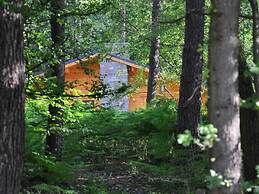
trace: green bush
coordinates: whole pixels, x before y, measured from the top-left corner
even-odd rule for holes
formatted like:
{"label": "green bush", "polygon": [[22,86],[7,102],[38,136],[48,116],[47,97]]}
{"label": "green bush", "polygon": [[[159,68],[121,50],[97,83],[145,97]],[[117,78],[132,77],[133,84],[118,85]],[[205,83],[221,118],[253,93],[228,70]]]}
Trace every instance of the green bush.
{"label": "green bush", "polygon": [[[89,169],[93,166],[101,168],[106,162],[111,160],[120,161],[126,161],[129,169],[152,174],[155,176],[172,176],[176,178],[168,184],[173,185],[181,185],[185,187],[187,184],[189,189],[204,186],[204,179],[208,170],[206,160],[206,153],[202,152],[191,154],[187,148],[181,149],[175,149],[176,142],[175,138],[177,118],[177,106],[176,102],[168,100],[162,100],[153,102],[147,109],[143,109],[133,112],[121,112],[114,109],[103,109],[95,110],[87,109],[83,103],[79,101],[68,100],[64,101],[64,125],[58,129],[63,134],[64,140],[64,145],[62,155],[62,161],[56,161],[54,158],[45,156],[45,139],[48,120],[49,115],[48,110],[49,99],[42,100],[28,100],[26,107],[26,143],[24,181],[33,190],[45,192],[61,193],[66,191],[64,184],[71,181],[77,173],[82,169]],[[78,193],[93,193],[98,190],[99,193],[105,193],[105,185],[101,186],[88,178],[88,182],[77,188]],[[68,187],[68,193],[73,191]],[[205,133],[203,137],[208,137]]]}
{"label": "green bush", "polygon": [[85,123],[86,128],[84,129],[83,148],[90,150],[95,149],[95,151],[108,153],[116,156],[126,154],[130,157],[133,156],[147,160],[151,157],[156,158],[166,158],[170,155],[170,151],[175,142],[173,138],[172,138],[176,128],[176,103],[173,101],[166,100],[164,101],[158,101],[149,108],[147,109],[143,109],[133,112],[120,112],[113,109],[102,109],[84,117],[80,123]]}

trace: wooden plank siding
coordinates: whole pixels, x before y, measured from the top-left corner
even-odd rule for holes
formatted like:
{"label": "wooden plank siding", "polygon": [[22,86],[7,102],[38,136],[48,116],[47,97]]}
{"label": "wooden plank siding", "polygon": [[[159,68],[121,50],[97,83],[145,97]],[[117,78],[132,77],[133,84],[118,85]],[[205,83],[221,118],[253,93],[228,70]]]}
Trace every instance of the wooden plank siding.
{"label": "wooden plank siding", "polygon": [[[100,75],[100,64],[96,63],[96,62],[92,64],[88,64],[87,67],[81,67],[79,60],[71,64],[67,64],[65,70],[65,82],[77,82],[76,87],[84,95],[89,95],[89,90],[94,81],[96,81]],[[128,80],[129,84],[133,86],[139,84],[138,77],[140,73],[144,74],[144,80],[137,90],[129,94],[129,111],[134,111],[138,109],[146,107],[147,87],[147,83],[148,69],[146,68],[142,68],[135,64],[112,57],[108,59],[127,65],[128,73]],[[157,98],[164,98],[178,100],[179,96],[179,82],[170,81],[170,82],[163,83],[163,91],[160,90],[161,84],[158,84],[157,91]],[[207,98],[207,91],[204,91],[202,95],[202,101],[204,105]],[[99,101],[85,97],[81,100],[94,100],[94,102],[99,104]],[[95,73],[92,74],[85,73],[86,69]],[[72,93],[68,88],[67,91],[68,93]]]}
{"label": "wooden plank siding", "polygon": [[[144,71],[144,74],[146,81],[141,87],[129,96],[129,111],[133,111],[138,109],[140,108],[144,108],[146,107],[147,89],[147,84],[148,72]],[[179,96],[179,92],[180,86],[178,82],[174,81],[168,81],[164,83],[158,83],[157,90],[157,99],[173,99],[177,101],[178,103]],[[138,75],[140,73],[141,69],[134,68],[130,67],[128,73],[129,71],[129,82],[132,86],[136,83],[135,79]],[[207,97],[208,95],[207,90],[203,90],[202,93],[202,104],[206,105]],[[161,87],[163,87],[163,90],[161,90]]]}
{"label": "wooden plank siding", "polygon": [[[70,66],[66,66],[65,71],[65,82],[72,83],[73,87],[71,88],[67,87],[66,92],[70,94],[74,94],[74,91],[73,86],[74,87],[81,93],[77,93],[76,96],[82,95],[82,96],[86,95],[85,96],[90,94],[89,92],[94,82],[98,80],[98,75],[100,75],[100,64],[92,64],[86,67],[82,67],[79,63]],[[84,101],[91,101],[96,105],[100,103],[97,99],[86,97],[82,97],[78,99],[80,99]],[[89,70],[94,73],[88,74],[90,73],[86,73],[86,71],[90,71]]]}

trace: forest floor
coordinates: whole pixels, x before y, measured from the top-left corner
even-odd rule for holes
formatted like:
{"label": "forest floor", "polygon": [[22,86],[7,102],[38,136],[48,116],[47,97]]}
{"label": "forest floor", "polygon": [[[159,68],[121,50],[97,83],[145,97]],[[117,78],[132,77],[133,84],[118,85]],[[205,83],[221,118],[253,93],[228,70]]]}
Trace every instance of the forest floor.
{"label": "forest floor", "polygon": [[[87,111],[79,117],[78,122],[66,125],[66,129],[70,129],[64,137],[64,146],[61,161],[57,161],[54,157],[45,155],[45,141],[44,143],[45,130],[42,130],[42,124],[38,124],[35,129],[35,121],[42,120],[42,123],[46,123],[47,118],[36,115],[34,109],[26,113],[30,119],[27,122],[27,126],[32,126],[27,130],[26,139],[26,152],[22,194],[118,194],[122,193],[137,194],[149,193],[156,194],[160,193],[181,194],[197,193],[198,189],[206,188],[205,180],[208,172],[207,152],[199,149],[195,149],[181,148],[175,149],[176,139],[172,138],[176,120],[176,103],[171,101],[166,101],[146,110],[142,110],[132,113],[124,113],[111,109],[92,112]],[[72,115],[79,112],[76,107]]]}
{"label": "forest floor", "polygon": [[170,193],[172,194],[180,192],[180,188],[184,188],[185,192],[184,193],[188,190],[188,184],[182,180],[169,175],[165,175],[161,176],[144,169],[140,170],[136,168],[136,166],[132,165],[130,161],[108,160],[110,161],[100,164],[89,164],[86,168],[82,168],[77,171],[77,177],[74,183],[74,187],[75,189],[84,193],[83,188],[88,188],[92,187],[92,192],[101,193],[134,193],[138,194],[151,193]]}

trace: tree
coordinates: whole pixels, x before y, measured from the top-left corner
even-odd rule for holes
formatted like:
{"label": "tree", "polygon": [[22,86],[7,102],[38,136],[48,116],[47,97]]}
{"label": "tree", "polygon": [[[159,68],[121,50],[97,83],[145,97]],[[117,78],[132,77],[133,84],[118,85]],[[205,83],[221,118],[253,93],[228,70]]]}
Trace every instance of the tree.
{"label": "tree", "polygon": [[198,126],[200,119],[201,97],[201,89],[202,75],[203,59],[201,47],[203,43],[204,33],[204,0],[186,0],[185,33],[185,40],[182,58],[182,69],[180,87],[180,92],[178,114],[178,129],[180,133],[187,129],[191,131],[194,136],[198,136]]}
{"label": "tree", "polygon": [[[243,175],[246,181],[256,180],[256,170],[255,168],[257,164],[256,162],[256,158],[257,156],[255,155],[257,151],[256,148],[257,143],[256,140],[256,111],[252,109],[249,107],[245,107],[241,106],[240,109],[240,124],[242,148],[243,156],[242,154],[243,162]],[[239,56],[239,91],[241,99],[245,100],[249,100],[254,94],[253,83],[251,76],[247,76],[245,72],[247,71],[247,65],[246,61],[242,47],[240,47]]]}
{"label": "tree", "polygon": [[239,48],[238,29],[239,24],[238,21],[240,5],[240,1],[236,0],[224,0],[220,1],[216,0],[212,0],[213,11],[212,14],[209,38],[209,69],[210,73],[209,82],[209,100],[208,104],[209,112],[209,120],[218,130],[218,135],[219,141],[216,142],[211,152],[212,157],[211,166],[218,174],[222,175],[224,180],[230,180],[232,185],[222,187],[218,187],[212,190],[211,193],[232,194],[240,193],[241,165],[240,125],[239,112],[238,74],[238,52]]}
{"label": "tree", "polygon": [[126,35],[127,31],[126,26],[126,16],[127,18],[126,13],[126,4],[125,0],[122,0],[120,3],[121,8],[120,12],[122,13],[120,13],[121,19],[121,39],[122,43],[125,43],[126,41]]}
{"label": "tree", "polygon": [[[64,25],[60,17],[61,13],[65,6],[65,0],[51,0],[51,18],[50,22],[51,26],[51,36],[53,43],[54,51],[58,58],[57,62],[52,65],[53,72],[52,76],[56,76],[56,87],[54,92],[56,97],[62,95],[64,91],[64,72],[65,66],[64,68],[63,49],[62,49],[64,42]],[[54,100],[54,104],[55,103],[60,105],[56,105],[50,104],[49,107],[49,111],[51,116],[49,119],[49,126],[50,128],[46,138],[46,142],[47,146],[46,151],[55,155],[59,158],[62,148],[62,142],[63,140],[61,132],[54,129],[59,126],[61,126],[63,122],[62,119],[62,108],[59,107],[62,106],[62,102],[59,100]]]}
{"label": "tree", "polygon": [[[253,19],[253,60],[256,65],[258,65],[259,63],[259,43],[258,39],[259,35],[259,12],[258,1],[256,0],[249,0],[252,9]],[[258,95],[259,93],[259,76],[256,76],[256,91]]]}
{"label": "tree", "polygon": [[10,4],[0,4],[0,26],[1,24],[0,33],[0,97],[1,101],[0,106],[0,175],[0,193],[7,194],[12,194],[19,193],[20,188],[21,174],[23,167],[24,131],[25,133],[24,120],[24,75],[23,52],[23,18],[20,12],[23,4],[23,0],[17,0],[15,1],[10,1]]}
{"label": "tree", "polygon": [[160,38],[159,31],[159,20],[160,0],[153,0],[152,17],[152,30],[151,47],[149,59],[149,75],[148,80],[147,99],[147,103],[149,103],[155,98],[156,92],[157,78],[159,71],[158,67],[159,61]]}
{"label": "tree", "polygon": [[[249,180],[255,180],[256,178],[256,167],[259,163],[259,131],[258,133],[259,125],[259,111],[257,111],[256,114],[256,124],[251,132],[248,128],[245,133],[249,133],[251,134],[246,134],[247,138],[250,138],[247,136],[252,136],[252,139],[246,139],[246,143],[245,147],[243,146],[247,151],[250,150],[250,153],[246,153],[248,154],[247,156],[251,162],[248,168],[248,165],[244,159],[244,167],[247,168],[244,174],[246,179]],[[258,1],[256,0],[249,0],[252,9],[253,27],[253,32],[252,30],[253,38],[253,61],[258,69],[259,66],[259,40],[258,42],[259,36],[259,12]],[[255,77],[255,94],[258,99],[259,96],[259,77],[258,73]],[[254,122],[253,117],[250,118],[250,122]],[[251,94],[250,98],[253,95]],[[252,141],[253,142],[248,142],[248,141]]]}

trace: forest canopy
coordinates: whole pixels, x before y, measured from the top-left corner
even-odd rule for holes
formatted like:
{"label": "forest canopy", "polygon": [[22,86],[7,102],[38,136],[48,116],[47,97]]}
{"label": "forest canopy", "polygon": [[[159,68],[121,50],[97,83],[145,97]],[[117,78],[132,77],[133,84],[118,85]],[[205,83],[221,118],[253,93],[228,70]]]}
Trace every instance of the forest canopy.
{"label": "forest canopy", "polygon": [[259,60],[259,9],[257,0],[63,0],[0,0],[0,173],[0,194],[32,194],[57,193],[64,194],[105,193],[204,193],[218,194],[259,193]]}

